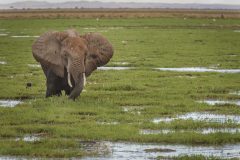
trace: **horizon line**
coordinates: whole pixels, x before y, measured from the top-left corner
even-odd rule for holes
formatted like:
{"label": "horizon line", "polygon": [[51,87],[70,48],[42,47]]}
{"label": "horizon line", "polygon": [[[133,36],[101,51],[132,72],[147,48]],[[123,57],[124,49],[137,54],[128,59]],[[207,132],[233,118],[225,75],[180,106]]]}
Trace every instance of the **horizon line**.
{"label": "horizon line", "polygon": [[118,2],[112,1],[106,2],[97,0],[93,1],[84,0],[82,1],[74,1],[74,0],[59,2],[51,2],[44,0],[36,0],[38,1],[31,0],[27,0],[25,1],[17,1],[13,2],[5,3],[0,2],[0,5],[5,5],[17,3],[28,2],[45,2],[47,3],[58,4],[72,2],[87,2],[91,3],[95,2],[106,3],[134,3],[139,4],[144,3],[153,4],[151,3],[156,4],[184,4],[182,5],[187,4],[193,4],[210,5],[228,5],[232,6],[236,5],[240,5],[240,4],[234,4],[218,3],[203,3],[195,2],[183,3],[179,2],[181,3],[175,2],[139,2],[131,1],[125,2],[121,1],[123,2]]}

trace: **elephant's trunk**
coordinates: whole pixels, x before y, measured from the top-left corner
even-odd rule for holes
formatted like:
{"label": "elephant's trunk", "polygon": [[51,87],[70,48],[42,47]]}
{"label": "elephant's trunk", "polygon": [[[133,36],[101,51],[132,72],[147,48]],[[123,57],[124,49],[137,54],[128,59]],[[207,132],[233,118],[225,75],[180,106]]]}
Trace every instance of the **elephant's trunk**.
{"label": "elephant's trunk", "polygon": [[[68,66],[69,70],[68,75],[68,83],[69,85],[72,89],[71,93],[69,97],[70,99],[74,99],[79,96],[82,91],[84,86],[86,82],[85,73],[84,58],[80,57],[76,58],[73,59],[75,60],[69,60]],[[71,77],[74,78],[72,80],[71,82]]]}

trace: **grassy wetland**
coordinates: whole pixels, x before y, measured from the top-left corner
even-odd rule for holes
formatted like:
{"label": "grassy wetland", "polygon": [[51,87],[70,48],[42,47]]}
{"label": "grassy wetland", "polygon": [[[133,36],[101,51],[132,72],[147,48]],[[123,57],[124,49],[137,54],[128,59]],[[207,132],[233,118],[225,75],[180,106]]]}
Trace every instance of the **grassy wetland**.
{"label": "grassy wetland", "polygon": [[[139,144],[144,144],[146,155],[138,158],[156,158],[160,159],[170,156],[174,159],[205,159],[207,155],[211,159],[240,158],[240,108],[239,103],[240,81],[240,19],[228,18],[223,19],[217,18],[193,18],[173,17],[171,18],[77,18],[39,19],[35,18],[27,19],[0,19],[0,97],[1,101],[12,100],[17,100],[21,101],[14,107],[7,107],[7,104],[0,104],[0,158],[10,156],[16,157],[63,158],[97,157],[106,155],[111,157],[111,148],[127,145],[137,149]],[[126,67],[125,70],[113,70],[99,69],[87,78],[87,84],[77,101],[68,100],[67,96],[54,97],[45,99],[45,78],[43,72],[32,57],[31,46],[36,37],[49,30],[61,31],[74,27],[79,33],[94,32],[99,32],[108,38],[115,48],[115,54],[106,67]],[[201,154],[205,151],[184,155],[177,154],[181,147],[172,147],[181,145],[188,147],[204,147],[209,150],[213,147],[232,146],[236,153],[232,155],[226,151],[226,155],[216,154],[211,155]],[[165,68],[184,68],[191,69],[183,72],[163,70]],[[191,67],[202,67],[199,69],[211,69],[207,72],[195,72],[196,68]],[[151,143],[155,146],[147,146]]]}

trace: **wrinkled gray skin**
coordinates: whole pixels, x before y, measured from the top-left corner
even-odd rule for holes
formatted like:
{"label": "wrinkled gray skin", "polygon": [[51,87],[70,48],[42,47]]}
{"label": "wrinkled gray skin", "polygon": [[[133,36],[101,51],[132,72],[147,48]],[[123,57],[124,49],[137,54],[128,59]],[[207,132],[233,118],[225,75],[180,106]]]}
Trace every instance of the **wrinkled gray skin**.
{"label": "wrinkled gray skin", "polygon": [[85,76],[88,77],[95,70],[100,66],[105,65],[111,58],[113,54],[113,48],[109,41],[101,35],[97,33],[88,33],[84,35],[79,35],[75,30],[69,30],[64,32],[48,32],[44,34],[37,39],[32,46],[33,57],[41,64],[42,68],[47,80],[47,86],[46,97],[57,95],[61,95],[61,91],[64,90],[66,95],[69,95],[69,99],[74,99],[78,97],[82,91],[84,86]]}

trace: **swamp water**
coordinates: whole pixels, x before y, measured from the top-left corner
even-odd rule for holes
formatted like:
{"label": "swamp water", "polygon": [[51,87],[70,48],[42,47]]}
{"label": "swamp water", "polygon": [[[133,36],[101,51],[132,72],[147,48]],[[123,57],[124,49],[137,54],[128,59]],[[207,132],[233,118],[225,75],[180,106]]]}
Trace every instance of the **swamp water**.
{"label": "swamp water", "polygon": [[42,66],[38,64],[28,64],[27,63],[28,67],[35,68],[40,68]]}
{"label": "swamp water", "polygon": [[19,141],[21,140],[27,142],[31,142],[40,141],[40,137],[38,137],[34,135],[27,135],[22,138],[17,138],[14,140]]}
{"label": "swamp water", "polygon": [[0,61],[0,64],[5,65],[3,64],[7,64],[8,63],[4,61]]}
{"label": "swamp water", "polygon": [[240,73],[240,69],[212,69],[204,67],[185,67],[181,68],[155,68],[155,69],[163,71],[169,71],[184,72],[212,72],[227,73]]}
{"label": "swamp water", "polygon": [[38,38],[40,36],[36,36],[24,35],[18,35],[14,36],[10,36],[13,38],[33,38],[31,37],[35,38]]}
{"label": "swamp water", "polygon": [[120,65],[128,65],[130,63],[126,62],[112,62],[113,64]]}
{"label": "swamp water", "polygon": [[23,103],[19,100],[0,100],[0,107],[15,107],[17,105]]}
{"label": "swamp water", "polygon": [[181,130],[164,129],[160,130],[156,130],[144,129],[140,130],[139,134],[144,135],[152,135],[163,134],[167,134],[176,133],[193,132],[201,134],[205,134],[222,133],[232,133],[230,134],[240,133],[240,128],[202,128],[204,129],[189,130],[185,130],[181,129]]}
{"label": "swamp water", "polygon": [[[110,142],[106,141],[104,142],[80,142],[82,149],[89,153],[96,152],[96,157],[86,157],[80,158],[85,160],[96,159],[103,160],[118,159],[122,160],[129,159],[129,160],[134,159],[151,159],[159,157],[157,156],[170,157],[184,155],[202,155],[207,157],[214,156],[224,158],[240,158],[240,144],[217,146],[198,146],[157,144],[143,143],[115,142]],[[151,121],[154,123],[166,122],[170,122],[179,119],[186,120],[190,119],[198,121],[207,121],[214,122],[223,123],[227,122],[240,123],[240,116],[234,115],[228,115],[214,114],[206,112],[193,112],[180,115],[175,116],[177,117],[171,117],[157,118]],[[221,132],[222,133],[239,133],[240,129],[236,128],[227,128],[219,129],[208,128],[204,129],[195,131],[202,134],[208,134]],[[139,134],[165,134],[172,133],[175,131],[165,129],[167,130],[141,130]],[[22,138],[17,138],[16,141],[21,140],[28,142],[32,142],[39,141],[39,137],[31,136],[26,136]],[[134,67],[98,67],[99,70],[126,70],[131,69]],[[140,111],[133,107],[123,107],[123,112],[134,112],[138,113]],[[26,159],[28,158],[16,157],[11,157],[1,156],[0,160],[13,160]],[[239,73],[240,70],[218,70],[215,72],[232,73]],[[104,122],[99,122],[99,124],[106,125],[115,125],[119,122],[108,123]],[[222,101],[213,102],[213,99],[211,102],[212,105],[217,104],[222,104]],[[29,64],[28,67],[40,67],[40,65],[33,65]],[[213,72],[211,68],[208,72]],[[207,103],[206,101],[202,101],[203,103]],[[180,132],[184,132],[184,130],[180,130]]]}
{"label": "swamp water", "polygon": [[240,95],[240,91],[233,91],[235,92],[231,92],[228,94],[235,95]]}
{"label": "swamp water", "polygon": [[200,103],[205,103],[211,105],[216,105],[221,104],[219,105],[223,104],[221,105],[226,104],[233,104],[239,106],[240,106],[240,101],[239,100],[231,101],[218,100],[214,100],[208,99],[210,100],[196,101]]}
{"label": "swamp water", "polygon": [[[103,160],[108,160],[113,159],[124,160],[129,159],[127,160],[132,160],[139,159],[137,160],[153,159],[159,157],[157,156],[170,157],[184,155],[202,155],[207,157],[212,156],[220,157],[223,158],[227,158],[240,157],[240,145],[227,145],[215,147],[216,146],[198,146],[176,145],[154,144],[142,143],[144,144],[136,143],[114,142],[103,142],[105,147],[109,148],[109,154],[102,156],[98,157],[94,157],[94,159]],[[85,157],[84,160],[88,160],[93,159],[93,157]]]}
{"label": "swamp water", "polygon": [[205,112],[192,112],[181,115],[177,115],[176,117],[170,117],[156,118],[152,120],[152,122],[158,124],[156,123],[165,122],[170,122],[176,120],[185,120],[202,121],[214,122],[221,123],[228,123],[226,122],[238,123],[239,125],[240,121],[240,116],[238,115],[232,115],[216,114]]}
{"label": "swamp water", "polygon": [[0,33],[0,36],[7,36],[9,34],[5,33]]}
{"label": "swamp water", "polygon": [[132,114],[139,115],[141,114],[141,110],[145,109],[143,108],[145,107],[135,106],[122,106],[124,112],[127,112]]}
{"label": "swamp water", "polygon": [[101,70],[129,70],[134,68],[132,67],[99,67],[96,69]]}
{"label": "swamp water", "polygon": [[[212,156],[224,158],[240,158],[240,145],[238,144],[233,145],[213,146],[199,146],[177,145],[154,144],[146,143],[139,143],[117,142],[111,142],[105,141],[103,142],[79,142],[82,149],[90,153],[96,153],[96,156],[91,156],[79,158],[72,158],[70,159],[92,160],[92,159],[99,160],[110,160],[114,159],[121,160],[144,160],[157,158],[158,156],[165,157],[169,157],[185,155],[202,155],[208,157]],[[26,160],[31,158],[17,157],[13,157],[1,156],[0,160]],[[36,159],[42,159],[40,158],[33,158]],[[53,159],[55,158],[50,158]]]}

